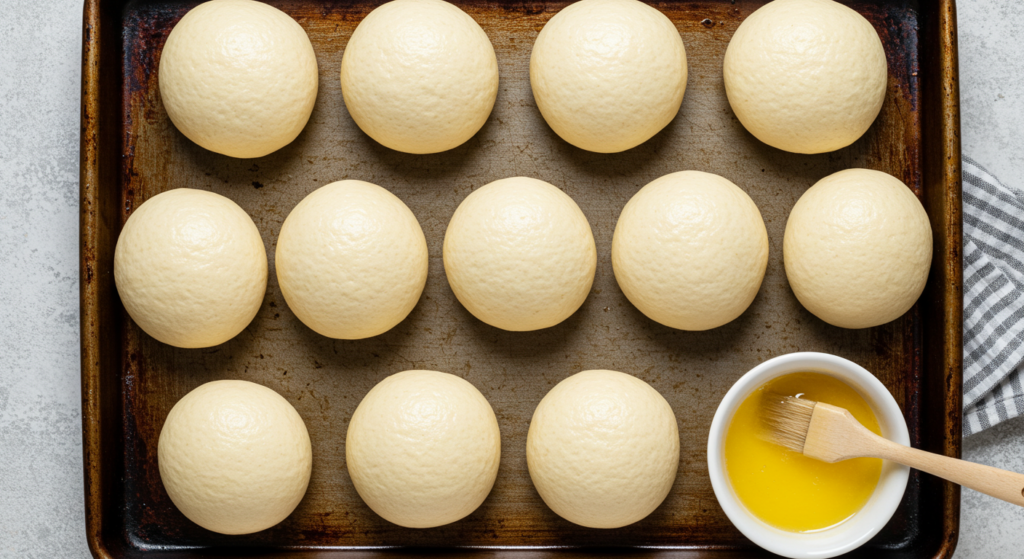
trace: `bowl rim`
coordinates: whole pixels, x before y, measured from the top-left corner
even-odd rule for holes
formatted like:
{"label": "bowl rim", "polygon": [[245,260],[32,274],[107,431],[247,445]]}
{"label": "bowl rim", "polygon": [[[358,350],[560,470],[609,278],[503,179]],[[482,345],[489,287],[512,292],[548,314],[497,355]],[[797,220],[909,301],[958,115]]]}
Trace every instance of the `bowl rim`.
{"label": "bowl rim", "polygon": [[733,491],[725,469],[724,450],[725,435],[735,411],[747,396],[767,382],[780,376],[798,372],[822,373],[844,381],[867,401],[879,422],[884,437],[903,445],[910,446],[909,434],[903,413],[889,391],[873,374],[854,362],[832,354],[813,352],[799,352],[782,355],[765,361],[744,374],[729,390],[717,408],[708,437],[707,462],[713,490],[720,505],[730,520],[745,536],[764,549],[791,559],[827,559],[856,549],[874,536],[888,523],[902,500],[909,477],[909,468],[884,460],[878,484],[868,502],[853,516],[836,526],[813,532],[790,532],[771,526],[753,515],[739,500]]}

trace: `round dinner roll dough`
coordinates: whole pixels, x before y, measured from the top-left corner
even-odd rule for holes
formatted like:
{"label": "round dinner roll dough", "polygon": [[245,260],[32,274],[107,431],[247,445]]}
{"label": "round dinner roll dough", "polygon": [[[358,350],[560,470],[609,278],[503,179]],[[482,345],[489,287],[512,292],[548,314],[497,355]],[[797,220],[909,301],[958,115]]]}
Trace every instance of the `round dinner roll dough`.
{"label": "round dinner roll dough", "polygon": [[117,241],[114,257],[114,275],[116,287],[125,308],[136,324],[149,335],[163,343],[184,348],[202,348],[221,344],[239,334],[254,318],[262,303],[267,285],[267,256],[260,234],[249,215],[229,198],[207,191],[181,188],[160,193],[141,204],[128,218]]}
{"label": "round dinner roll dough", "polygon": [[573,314],[584,302],[592,286],[596,269],[596,248],[589,222],[574,201],[561,190],[546,182],[526,177],[516,177],[496,181],[478,189],[465,198],[454,214],[447,228],[443,249],[444,266],[449,284],[457,298],[470,313],[487,324],[509,331],[530,331],[557,325]]}
{"label": "round dinner roll dough", "polygon": [[683,330],[698,331],[722,326],[740,316],[749,306],[758,292],[766,270],[769,249],[767,232],[758,208],[748,195],[729,180],[717,175],[695,171],[684,171],[666,175],[648,184],[635,194],[623,209],[616,226],[612,244],[612,261],[615,277],[624,294],[646,316],[663,325]]}
{"label": "round dinner roll dough", "polygon": [[281,522],[295,509],[305,494],[311,474],[312,456],[310,438],[302,419],[292,405],[274,390],[254,383],[238,380],[220,380],[204,384],[190,392],[173,406],[162,428],[158,443],[158,466],[162,482],[173,503],[187,518],[206,529],[223,534],[248,534],[269,528]]}
{"label": "round dinner roll dough", "polygon": [[482,394],[469,382],[450,374],[433,371],[411,370],[392,375],[375,386],[363,399],[352,416],[346,436],[346,462],[352,482],[360,496],[372,510],[388,521],[409,528],[430,528],[458,521],[476,510],[489,494],[497,475],[501,452],[500,431],[492,408]]}
{"label": "round dinner roll dough", "polygon": [[636,147],[649,139],[671,122],[680,108],[687,81],[687,62],[683,42],[674,24],[661,12],[637,0],[582,0],[564,8],[547,22],[534,43],[530,64],[530,81],[535,101],[546,122],[562,139],[579,148],[598,153],[616,153]]}
{"label": "round dinner roll dough", "polygon": [[160,58],[158,80],[162,102],[172,122],[188,138],[205,149],[233,157],[254,158],[269,154],[292,142],[304,128],[312,112],[318,89],[318,66],[312,46],[303,28],[285,13],[264,3],[251,0],[212,0],[198,5],[187,13],[172,30],[167,39]]}
{"label": "round dinner roll dough", "polygon": [[471,17],[456,6],[440,0],[394,0],[376,8],[361,21],[349,40],[343,55],[340,78],[343,96],[347,110],[361,130],[384,146],[398,151],[415,154],[437,153],[452,149],[467,141],[481,129],[490,114],[496,99],[499,79],[496,55],[487,35]]}
{"label": "round dinner roll dough", "polygon": [[541,401],[534,413],[527,436],[527,460],[530,476],[540,496],[553,511],[570,522],[592,528],[617,528],[634,523],[646,517],[659,506],[668,494],[676,477],[680,451],[676,418],[669,404],[654,388],[636,377],[610,370],[591,370],[576,374],[558,383]]}
{"label": "round dinner roll dough", "polygon": [[302,200],[287,217],[279,234],[275,256],[277,277],[286,303],[301,321],[315,331],[330,338],[354,340],[376,336],[389,330],[405,319],[417,303],[425,286],[428,269],[428,252],[425,237],[415,216],[401,200],[383,188],[363,181],[345,180],[322,186]]}
{"label": "round dinner roll dough", "polygon": [[844,328],[867,328],[887,323],[901,316],[913,306],[925,288],[932,256],[932,232],[927,214],[914,193],[900,180],[884,172],[865,169],[848,169],[825,177],[805,192],[791,211],[785,230],[783,253],[787,279],[797,298],[806,309],[826,322]]}
{"label": "round dinner roll dough", "polygon": [[791,152],[809,154],[830,152],[850,145],[866,132],[879,113],[885,97],[887,84],[887,60],[882,44],[873,26],[862,16],[850,8],[831,0],[774,0],[755,11],[740,25],[730,42],[724,58],[724,77],[727,96],[735,115],[751,134],[771,146]]}

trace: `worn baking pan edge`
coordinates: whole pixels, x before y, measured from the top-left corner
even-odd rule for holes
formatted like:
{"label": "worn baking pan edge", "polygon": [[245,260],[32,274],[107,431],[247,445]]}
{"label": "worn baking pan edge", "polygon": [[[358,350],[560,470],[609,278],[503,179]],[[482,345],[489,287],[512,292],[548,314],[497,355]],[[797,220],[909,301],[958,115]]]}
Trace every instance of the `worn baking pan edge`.
{"label": "worn baking pan edge", "polygon": [[[101,130],[120,128],[120,65],[119,44],[116,40],[103,40],[102,0],[84,0],[80,183],[82,387],[83,403],[83,446],[87,541],[94,557],[120,557],[126,550],[120,547],[122,527],[103,522],[115,518],[120,489],[114,467],[104,467],[104,456],[119,456],[119,439],[104,436],[103,422],[119,422],[120,390],[104,390],[102,371],[120,368],[120,313],[109,311],[117,306],[111,271],[99,263],[112,261],[112,240],[116,234],[119,216],[99,202],[99,185],[105,181],[118,181],[115,165],[101,166],[101,161],[118,162],[120,145],[113,134],[102,135]],[[925,142],[925,195],[936,237],[933,279],[923,297],[934,304],[924,306],[926,318],[941,323],[943,327],[927,329],[926,344],[943,350],[922,357],[942,361],[926,364],[925,371],[943,371],[942,382],[924,383],[929,393],[920,395],[927,417],[944,418],[944,429],[922,434],[924,447],[958,457],[961,449],[962,349],[962,246],[960,128],[955,0],[937,0],[936,21],[927,27],[939,36],[926,43],[932,47],[922,65],[924,89],[929,100],[923,120],[923,135],[940,140]],[[936,504],[942,508],[942,537],[933,557],[951,558],[958,536],[960,487],[930,478],[921,489],[937,491]],[[555,555],[562,557],[578,556],[581,550],[464,549],[458,555],[487,556],[499,553],[506,557]],[[690,555],[683,550],[626,549],[606,551],[609,556],[628,553],[646,555],[675,552]],[[317,550],[280,549],[274,551],[294,557],[320,556]],[[378,556],[392,550],[351,550],[350,558]],[[750,554],[719,549],[716,557],[746,557]],[[199,555],[207,555],[212,550],[194,550]],[[108,14],[109,20],[117,21],[117,15]],[[694,555],[710,550],[691,550]]]}
{"label": "worn baking pan edge", "polygon": [[109,521],[119,518],[116,508],[121,500],[120,470],[109,458],[123,454],[122,441],[110,433],[116,433],[112,424],[121,422],[120,406],[121,402],[120,381],[103,377],[105,371],[121,371],[121,314],[112,273],[113,248],[119,228],[120,215],[115,204],[104,203],[100,195],[103,184],[120,184],[117,163],[123,157],[117,132],[121,125],[120,43],[110,37],[118,35],[117,29],[103,29],[104,22],[119,20],[118,6],[96,0],[84,0],[80,180],[80,237],[81,366],[83,422],[83,451],[87,541],[92,554],[99,558],[120,557],[125,551],[120,544],[128,540],[119,535],[124,528]]}
{"label": "worn baking pan edge", "polygon": [[[923,410],[928,417],[945,418],[941,440],[927,432],[922,442],[926,448],[959,458],[961,454],[962,432],[962,307],[962,202],[959,77],[956,7],[955,0],[939,0],[937,22],[932,27],[939,36],[930,44],[938,46],[938,52],[930,52],[921,65],[925,77],[939,75],[940,79],[925,83],[925,94],[938,102],[927,106],[922,118],[923,137],[940,137],[939,141],[925,142],[924,158],[925,180],[926,206],[934,211],[929,212],[936,241],[934,254],[943,256],[933,259],[931,275],[939,281],[933,281],[924,296],[933,301],[935,305],[921,305],[925,309],[944,308],[944,316],[925,316],[926,320],[941,321],[943,328],[933,328],[924,343],[939,345],[942,349],[942,363],[926,367],[925,371],[941,372],[941,382],[924,383],[926,391],[944,390],[944,394],[922,394],[924,405],[941,402],[946,406],[941,410]],[[960,486],[927,475],[929,485],[922,484],[922,490],[936,489],[941,492],[942,522],[942,536],[940,546],[934,553],[937,558],[952,558],[958,539],[960,508]]]}
{"label": "worn baking pan edge", "polygon": [[95,341],[98,336],[98,325],[96,321],[97,285],[94,268],[98,237],[95,232],[97,222],[93,203],[99,179],[97,166],[99,127],[96,121],[99,111],[98,79],[99,69],[99,20],[98,7],[94,0],[85,0],[84,12],[82,64],[80,154],[80,243],[81,384],[83,423],[83,451],[87,542],[94,557],[110,557],[102,542],[102,502],[103,480],[99,478],[101,459],[100,445],[102,441],[97,396],[99,389],[99,357]]}
{"label": "worn baking pan edge", "polygon": [[101,362],[106,356],[99,345],[101,324],[99,318],[105,281],[99,277],[97,251],[102,250],[100,233],[102,208],[97,204],[101,179],[99,162],[101,154],[100,118],[106,114],[101,110],[101,93],[100,70],[102,46],[100,8],[98,0],[85,0],[84,4],[80,167],[80,243],[81,367],[83,426],[83,449],[86,527],[87,542],[94,557],[112,557],[103,537],[105,493],[110,481],[104,478],[102,421],[106,418],[102,408]]}

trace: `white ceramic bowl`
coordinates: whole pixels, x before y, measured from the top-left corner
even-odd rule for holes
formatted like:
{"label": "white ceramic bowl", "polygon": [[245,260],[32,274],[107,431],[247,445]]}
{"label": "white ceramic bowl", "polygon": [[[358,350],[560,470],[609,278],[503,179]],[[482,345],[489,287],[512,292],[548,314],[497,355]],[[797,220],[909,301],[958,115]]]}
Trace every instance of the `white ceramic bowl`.
{"label": "white ceramic bowl", "polygon": [[903,496],[909,476],[909,468],[888,461],[884,463],[878,485],[865,506],[851,518],[834,527],[814,532],[802,533],[781,530],[762,521],[749,512],[733,492],[725,466],[724,453],[725,436],[734,413],[747,396],[770,380],[783,375],[799,372],[813,372],[826,374],[844,381],[869,403],[880,425],[883,436],[897,443],[909,445],[909,436],[905,420],[897,403],[882,383],[872,374],[853,362],[830,354],[806,352],[780,356],[769,360],[751,370],[738,380],[726,395],[717,410],[712,423],[708,441],[708,466],[713,489],[722,508],[733,523],[742,533],[759,546],[776,554],[795,559],[800,558],[828,559],[850,551],[862,545],[880,531],[893,515]]}

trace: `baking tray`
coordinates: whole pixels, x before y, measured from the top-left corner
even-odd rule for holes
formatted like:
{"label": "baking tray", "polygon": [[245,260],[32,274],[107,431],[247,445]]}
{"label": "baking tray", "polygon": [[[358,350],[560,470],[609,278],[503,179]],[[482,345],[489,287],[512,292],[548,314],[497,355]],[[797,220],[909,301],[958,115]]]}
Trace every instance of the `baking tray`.
{"label": "baking tray", "polygon": [[[724,94],[720,64],[730,37],[740,22],[763,1],[663,1],[652,4],[675,21],[688,51],[689,81],[680,115],[653,139],[626,153],[606,155],[581,151],[560,140],[545,124],[529,93],[528,63],[533,40],[546,21],[568,3],[462,0],[456,2],[482,25],[497,51],[502,81],[494,110],[484,128],[464,146],[436,155],[407,155],[384,148],[363,135],[345,111],[338,80],[342,51],[354,27],[379,1],[282,0],[273,2],[306,28],[318,57],[321,89],[309,124],[293,144],[258,160],[240,160],[214,154],[189,142],[172,126],[160,102],[156,72],[163,43],[172,26],[196,1],[85,0],[81,184],[82,362],[84,453],[88,542],[96,557],[190,557],[220,555],[286,555],[294,557],[361,557],[412,554],[530,557],[634,554],[710,558],[764,556],[731,525],[716,502],[706,470],[706,436],[718,401],[739,376],[765,359],[794,351],[826,351],[851,359],[874,372],[892,392],[906,416],[914,446],[956,457],[961,451],[961,273],[960,160],[954,1],[853,1],[849,4],[873,22],[887,50],[890,77],[886,101],[877,122],[859,142],[838,152],[811,156],[785,153],[758,142],[737,123]],[[337,341],[318,336],[290,313],[272,272],[265,300],[252,324],[232,341],[210,349],[178,349],[153,341],[128,319],[113,286],[112,265],[115,240],[126,217],[146,199],[169,188],[189,187],[216,191],[238,202],[255,220],[273,262],[276,235],[290,209],[314,188],[349,177],[387,187],[406,202],[421,222],[430,250],[430,274],[422,299],[407,320],[384,335],[361,341]],[[620,209],[641,186],[662,175],[687,168],[722,174],[746,190],[758,205],[768,228],[771,254],[764,284],[748,312],[724,327],[697,334],[669,329],[648,320],[628,303],[614,281],[610,261],[611,236]],[[352,413],[367,390],[389,374],[415,367],[445,371],[467,378],[490,400],[502,429],[502,462],[494,490],[477,512],[452,525],[424,531],[396,527],[373,514],[353,490],[344,462],[344,435]],[[529,421],[536,404],[555,382],[592,367],[625,371],[649,382],[667,398],[678,416],[682,450],[678,477],[669,497],[649,518],[623,529],[593,530],[567,523],[545,507],[529,481],[524,450]],[[847,167],[867,167],[894,173],[922,197],[935,233],[933,266],[925,294],[906,316],[886,326],[858,331],[830,327],[801,308],[786,283],[780,254],[785,221],[796,199],[816,180]],[[178,399],[203,382],[224,378],[246,379],[271,387],[287,398],[307,421],[315,462],[308,492],[292,516],[274,528],[248,536],[220,536],[193,525],[177,511],[162,488],[156,464],[156,443],[165,415]],[[477,321],[457,303],[446,281],[440,256],[445,227],[457,204],[475,187],[516,174],[540,178],[561,187],[577,201],[592,225],[600,260],[592,292],[582,308],[562,325],[536,332],[512,334]],[[956,543],[959,488],[915,472],[895,518],[859,555],[900,558],[949,557]]]}

